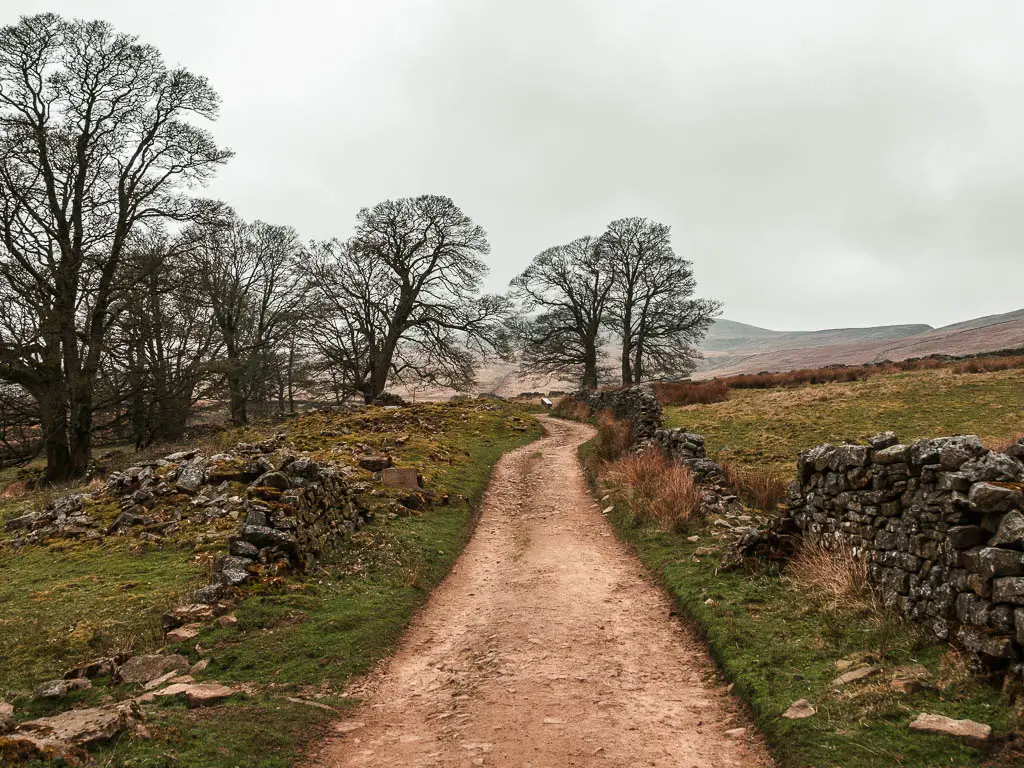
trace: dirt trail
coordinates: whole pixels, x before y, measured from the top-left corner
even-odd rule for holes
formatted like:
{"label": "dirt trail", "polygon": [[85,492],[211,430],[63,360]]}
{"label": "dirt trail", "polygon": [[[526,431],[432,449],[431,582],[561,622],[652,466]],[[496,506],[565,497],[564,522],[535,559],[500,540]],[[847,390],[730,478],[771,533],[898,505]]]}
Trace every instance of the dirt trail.
{"label": "dirt trail", "polygon": [[545,418],[549,435],[504,457],[496,467],[476,532],[453,572],[418,615],[394,658],[352,692],[366,701],[315,754],[311,766],[438,767],[483,765],[552,768],[571,766],[671,766],[675,768],[772,765],[752,727],[740,733],[726,733],[748,725],[735,702],[714,679],[703,644],[670,617],[668,602],[616,537],[589,494],[576,458],[576,447],[591,435],[590,427]]}

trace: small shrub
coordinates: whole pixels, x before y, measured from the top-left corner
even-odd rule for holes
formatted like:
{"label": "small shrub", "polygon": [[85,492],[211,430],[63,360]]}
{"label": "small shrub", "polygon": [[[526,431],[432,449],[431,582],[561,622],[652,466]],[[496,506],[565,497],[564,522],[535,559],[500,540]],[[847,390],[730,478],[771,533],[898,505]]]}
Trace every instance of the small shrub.
{"label": "small shrub", "polygon": [[748,504],[765,511],[775,511],[777,507],[786,497],[787,480],[777,468],[757,467],[745,467],[737,464],[726,462],[723,467],[728,485]]}
{"label": "small shrub", "polygon": [[629,448],[632,442],[632,426],[630,422],[616,419],[610,412],[605,411],[599,414],[598,425],[598,431],[594,441],[595,452],[600,459],[606,461],[614,461],[623,455]]}
{"label": "small shrub", "polygon": [[827,546],[823,541],[805,541],[786,569],[789,576],[798,586],[817,595],[829,609],[834,610],[851,608],[881,614],[882,606],[877,594],[869,585],[866,559],[856,557],[852,549],[840,541]]}
{"label": "small shrub", "polygon": [[603,472],[604,480],[614,489],[616,498],[624,504],[632,520],[637,524],[651,523],[666,531],[680,532],[685,530],[700,517],[701,495],[690,472],[684,465],[671,461],[658,449],[650,449],[641,453],[628,455],[606,465]]}
{"label": "small shrub", "polygon": [[588,405],[571,396],[564,396],[558,400],[552,409],[551,413],[558,417],[579,421],[585,421],[589,419],[591,415],[591,410]]}
{"label": "small shrub", "polygon": [[652,385],[661,405],[679,405],[706,404],[724,401],[728,399],[728,382],[720,378],[705,382],[658,382]]}

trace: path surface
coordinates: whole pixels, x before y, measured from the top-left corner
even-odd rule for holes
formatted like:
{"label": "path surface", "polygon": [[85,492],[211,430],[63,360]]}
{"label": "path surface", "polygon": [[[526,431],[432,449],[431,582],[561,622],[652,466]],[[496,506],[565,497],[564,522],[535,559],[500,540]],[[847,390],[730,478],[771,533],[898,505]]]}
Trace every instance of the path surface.
{"label": "path surface", "polygon": [[573,766],[670,766],[680,768],[772,765],[752,727],[740,734],[726,732],[749,725],[737,705],[716,680],[702,644],[670,616],[670,604],[620,542],[590,496],[576,458],[576,447],[592,434],[587,426],[544,418],[549,436],[507,455],[497,464],[476,532],[450,577],[440,586],[413,623],[395,657],[352,692],[366,701],[315,754],[311,765],[427,768],[482,765],[550,768]]}

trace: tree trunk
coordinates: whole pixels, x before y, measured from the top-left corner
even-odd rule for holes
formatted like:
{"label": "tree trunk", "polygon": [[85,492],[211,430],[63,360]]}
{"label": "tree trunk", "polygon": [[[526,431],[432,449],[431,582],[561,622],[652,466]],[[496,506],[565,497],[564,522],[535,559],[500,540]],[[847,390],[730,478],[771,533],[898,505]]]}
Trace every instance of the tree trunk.
{"label": "tree trunk", "polygon": [[232,424],[239,426],[244,426],[247,422],[247,414],[246,401],[242,390],[240,378],[236,375],[229,375],[228,379],[229,395],[230,413]]}
{"label": "tree trunk", "polygon": [[582,381],[582,389],[596,389],[598,385],[597,356],[596,344],[586,341],[584,344],[584,371]]}
{"label": "tree trunk", "polygon": [[621,376],[622,384],[627,386],[631,384],[633,377],[631,361],[632,346],[632,310],[628,305],[623,314],[622,331]]}
{"label": "tree trunk", "polygon": [[67,424],[65,405],[60,398],[38,398],[40,410],[40,420],[47,466],[44,478],[46,482],[59,482],[67,480],[73,476],[71,456],[69,450]]}

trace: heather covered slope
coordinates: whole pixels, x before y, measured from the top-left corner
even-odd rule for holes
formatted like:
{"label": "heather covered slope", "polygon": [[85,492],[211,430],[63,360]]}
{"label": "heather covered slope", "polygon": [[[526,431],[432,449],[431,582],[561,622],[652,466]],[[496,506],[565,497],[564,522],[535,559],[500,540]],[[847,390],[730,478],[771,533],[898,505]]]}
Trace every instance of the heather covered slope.
{"label": "heather covered slope", "polygon": [[[746,342],[733,340],[738,334],[722,339],[713,331],[705,345],[705,358],[699,377],[704,378],[724,375],[821,367],[834,364],[862,364],[888,360],[895,361],[938,354],[949,355],[966,355],[1024,346],[1024,309],[1009,313],[989,316],[937,329],[911,332],[928,326],[897,326],[817,332],[806,334],[783,334],[779,337],[765,337],[761,334],[751,334]],[[853,340],[857,333],[863,334],[859,340]]]}

